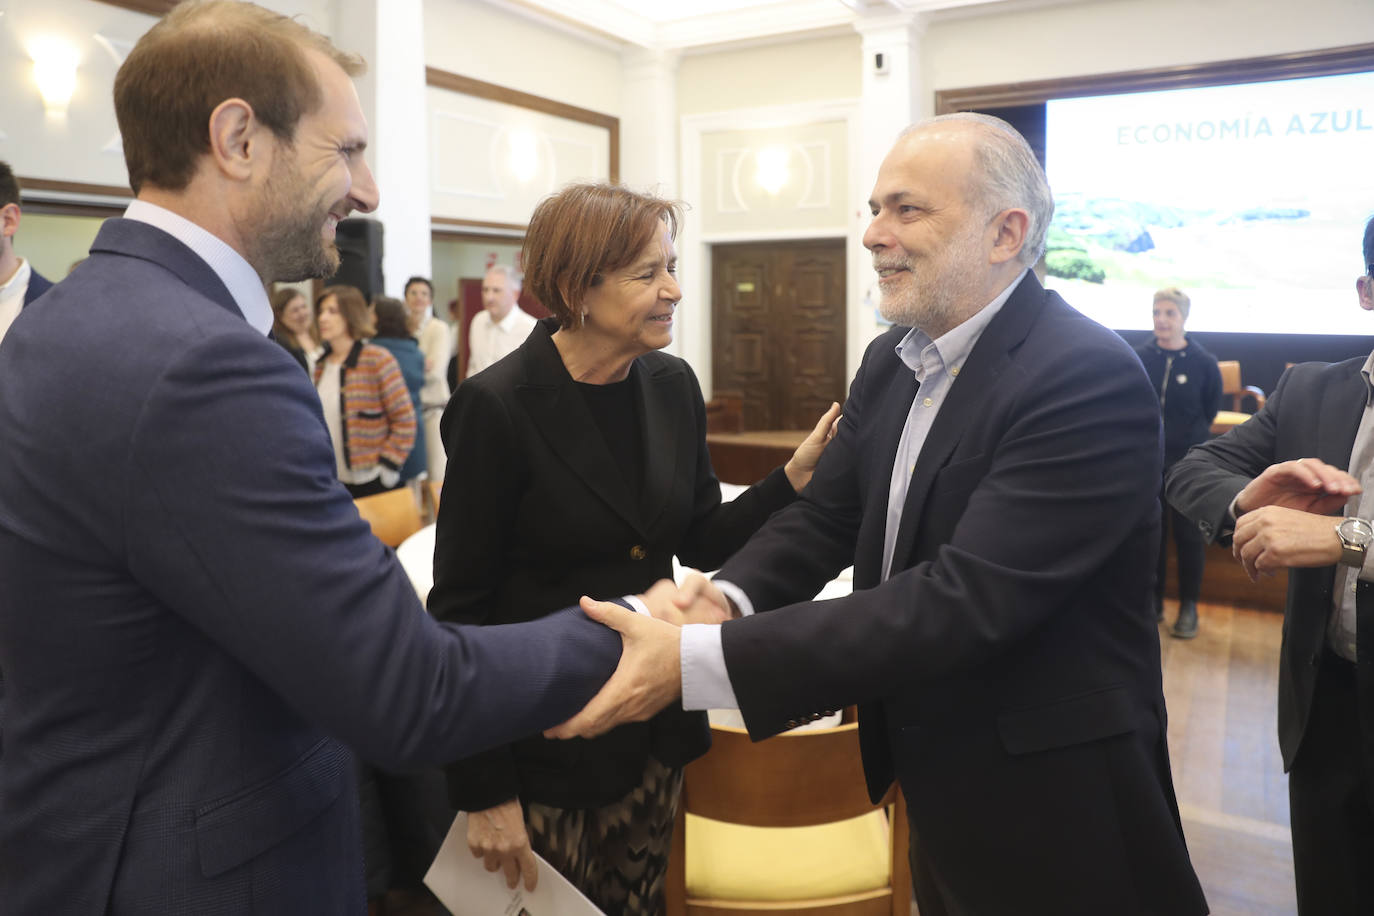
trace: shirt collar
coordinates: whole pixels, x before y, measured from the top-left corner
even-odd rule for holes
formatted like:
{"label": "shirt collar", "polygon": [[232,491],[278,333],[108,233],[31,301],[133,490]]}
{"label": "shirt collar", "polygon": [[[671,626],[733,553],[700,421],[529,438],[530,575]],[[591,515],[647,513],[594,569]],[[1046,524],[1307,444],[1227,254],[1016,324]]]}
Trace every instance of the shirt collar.
{"label": "shirt collar", "polygon": [[518,313],[522,312],[517,303],[508,311],[506,315],[501,321],[496,323],[497,327],[504,332],[512,331],[518,318]]}
{"label": "shirt collar", "polygon": [[32,272],[29,262],[20,256],[19,265],[10,279],[0,286],[0,298],[13,291],[26,289]]}
{"label": "shirt collar", "polygon": [[273,315],[266,292],[259,276],[246,259],[225,242],[202,227],[171,211],[146,201],[134,199],[125,211],[125,218],[151,225],[169,234],[187,246],[208,265],[224,284],[243,316],[251,326],[264,335],[272,328]]}
{"label": "shirt collar", "polygon": [[1367,406],[1374,401],[1374,352],[1370,353],[1361,369],[1361,373],[1366,383],[1367,393]]}
{"label": "shirt collar", "polygon": [[1024,271],[989,303],[972,316],[934,341],[920,328],[914,328],[894,347],[898,356],[921,380],[925,374],[927,353],[938,358],[945,367],[953,367],[955,375],[975,346],[983,331],[1000,310],[1025,275]]}

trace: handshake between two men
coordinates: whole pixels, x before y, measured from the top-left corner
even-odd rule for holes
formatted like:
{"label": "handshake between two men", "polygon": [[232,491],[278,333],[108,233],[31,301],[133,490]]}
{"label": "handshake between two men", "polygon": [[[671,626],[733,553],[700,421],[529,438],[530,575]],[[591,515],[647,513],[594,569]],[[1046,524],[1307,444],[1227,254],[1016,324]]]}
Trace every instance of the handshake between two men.
{"label": "handshake between two men", "polygon": [[550,738],[596,737],[626,722],[646,720],[681,697],[681,627],[690,624],[718,624],[739,615],[735,607],[716,585],[699,573],[691,573],[680,586],[664,578],[638,598],[649,614],[640,613],[615,602],[599,601],[584,596],[579,604],[587,616],[621,633],[624,644],[621,660],[611,678],[577,715],[544,734]]}

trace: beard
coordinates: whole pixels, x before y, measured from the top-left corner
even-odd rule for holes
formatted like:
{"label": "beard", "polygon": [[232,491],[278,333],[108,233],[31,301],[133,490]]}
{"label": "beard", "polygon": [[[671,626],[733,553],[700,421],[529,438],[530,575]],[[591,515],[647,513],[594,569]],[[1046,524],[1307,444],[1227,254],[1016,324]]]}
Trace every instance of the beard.
{"label": "beard", "polygon": [[962,321],[968,309],[978,307],[971,300],[976,299],[981,286],[978,265],[982,259],[982,227],[971,222],[966,231],[952,239],[937,252],[924,258],[920,266],[909,254],[896,258],[874,258],[875,268],[904,268],[910,273],[905,288],[890,292],[883,292],[879,307],[880,315],[894,324],[919,328],[932,337],[939,336]]}
{"label": "beard", "polygon": [[336,244],[323,236],[323,228],[332,204],[311,200],[308,184],[301,177],[292,158],[282,156],[263,186],[260,229],[253,243],[254,255],[252,262],[262,266],[260,271],[267,281],[294,282],[310,279],[324,279],[332,276],[338,271],[340,256]]}

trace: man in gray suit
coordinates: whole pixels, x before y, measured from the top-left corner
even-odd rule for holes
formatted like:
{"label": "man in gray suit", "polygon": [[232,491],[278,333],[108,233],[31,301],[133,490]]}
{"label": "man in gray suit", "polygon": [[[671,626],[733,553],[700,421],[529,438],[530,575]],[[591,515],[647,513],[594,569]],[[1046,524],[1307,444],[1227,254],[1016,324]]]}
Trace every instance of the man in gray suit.
{"label": "man in gray suit", "polygon": [[334,475],[334,458],[317,396],[288,354],[265,336],[272,319],[263,284],[330,275],[337,266],[334,226],[352,210],[374,210],[379,195],[363,156],[368,131],[352,82],[362,63],[299,24],[250,4],[214,2],[182,5],[140,39],[115,78],[115,102],[135,202],[101,229],[88,259],[13,326],[0,348],[0,595],[0,666],[7,677],[5,756],[0,765],[0,898],[7,913],[358,913],[365,906],[350,744],[366,759],[393,766],[450,760],[524,736],[566,718],[594,693],[619,658],[619,637],[572,610],[529,625],[466,629],[438,625],[425,613],[395,557],[373,537]]}

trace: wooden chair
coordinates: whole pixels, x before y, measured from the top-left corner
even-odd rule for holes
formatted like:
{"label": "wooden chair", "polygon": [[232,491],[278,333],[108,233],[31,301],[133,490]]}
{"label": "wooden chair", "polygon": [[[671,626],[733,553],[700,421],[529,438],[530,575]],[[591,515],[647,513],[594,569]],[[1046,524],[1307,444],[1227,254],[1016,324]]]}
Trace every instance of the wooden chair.
{"label": "wooden chair", "polygon": [[415,489],[409,486],[354,500],[361,517],[371,525],[374,534],[385,544],[393,548],[397,547],[409,536],[422,528],[425,524],[422,514],[422,504]]}
{"label": "wooden chair", "polygon": [[1230,411],[1241,412],[1244,401],[1249,398],[1254,400],[1254,408],[1249,413],[1257,412],[1266,403],[1266,396],[1263,390],[1255,386],[1243,386],[1241,380],[1241,369],[1239,361],[1218,361],[1218,366],[1221,375],[1223,396],[1231,398]]}
{"label": "wooden chair", "polygon": [[824,914],[830,916],[910,916],[911,890],[905,805],[896,785],[877,807],[867,797],[855,723],[829,728],[791,732],[754,744],[743,729],[712,725],[713,746],[708,755],[686,766],[665,890],[667,916],[736,916],[744,912]]}

